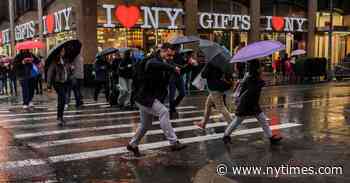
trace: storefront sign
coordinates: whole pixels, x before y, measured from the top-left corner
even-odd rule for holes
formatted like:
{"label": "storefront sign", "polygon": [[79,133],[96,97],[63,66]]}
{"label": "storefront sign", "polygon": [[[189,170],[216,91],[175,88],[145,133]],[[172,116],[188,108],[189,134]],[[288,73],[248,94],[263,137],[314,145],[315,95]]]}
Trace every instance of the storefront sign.
{"label": "storefront sign", "polygon": [[6,29],[0,32],[1,35],[0,36],[1,41],[0,39],[0,44],[8,44],[10,41],[10,33],[9,29]]}
{"label": "storefront sign", "polygon": [[207,13],[200,13],[199,18],[199,23],[202,28],[207,29],[227,29],[240,30],[244,30],[248,31],[249,30],[251,26],[250,21],[250,16],[246,15],[233,15],[227,14]]}
{"label": "storefront sign", "polygon": [[156,29],[160,27],[160,23],[159,18],[160,20],[161,13],[164,13],[167,17],[171,23],[166,27],[169,29],[177,29],[176,20],[180,14],[184,13],[183,9],[179,8],[174,8],[152,7],[142,6],[139,8],[136,6],[132,6],[120,5],[116,8],[115,5],[108,4],[104,4],[102,7],[106,10],[106,18],[107,22],[102,26],[112,28],[117,26],[112,23],[112,10],[115,9],[115,17],[124,27],[129,28],[134,27],[143,14],[143,23],[140,28],[152,28]]}
{"label": "storefront sign", "polygon": [[63,31],[67,31],[71,29],[70,24],[70,19],[72,8],[73,7],[68,7],[68,8],[61,10],[43,17],[42,19],[44,27],[44,31],[43,34],[54,33],[52,32],[58,33]]}
{"label": "storefront sign", "polygon": [[[249,31],[251,27],[251,19],[249,15],[233,15],[229,14],[207,13],[199,13],[199,23],[202,29],[227,29],[238,30]],[[287,17],[267,16],[262,17],[266,23],[266,27],[263,29],[267,31],[272,31],[272,30],[276,31],[293,32],[295,31],[300,32],[304,32],[304,25],[307,20],[306,18],[294,17]]]}
{"label": "storefront sign", "polygon": [[15,40],[18,41],[34,37],[36,32],[35,31],[35,22],[33,21],[31,21],[20,25],[17,25],[15,28]]}
{"label": "storefront sign", "polygon": [[267,26],[265,30],[270,31],[274,30],[279,31],[292,32],[296,31],[299,32],[303,32],[304,30],[304,25],[307,20],[306,18],[294,17],[286,17],[268,16],[263,17],[267,20]]}

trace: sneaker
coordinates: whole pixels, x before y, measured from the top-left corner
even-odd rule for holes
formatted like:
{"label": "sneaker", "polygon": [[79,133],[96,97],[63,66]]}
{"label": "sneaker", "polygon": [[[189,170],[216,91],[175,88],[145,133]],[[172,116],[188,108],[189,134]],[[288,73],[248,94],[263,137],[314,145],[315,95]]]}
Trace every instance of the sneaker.
{"label": "sneaker", "polygon": [[176,143],[170,146],[170,150],[173,151],[180,151],[186,148],[187,146],[183,144],[181,144],[178,140]]}
{"label": "sneaker", "polygon": [[279,143],[283,138],[282,137],[277,135],[273,135],[270,139],[270,141],[271,145],[275,145],[279,144]]}
{"label": "sneaker", "polygon": [[223,140],[224,144],[232,144],[231,139],[231,137],[229,136],[224,136],[222,140]]}
{"label": "sneaker", "polygon": [[22,109],[23,108],[24,109],[28,109],[30,107],[27,105],[23,105]]}
{"label": "sneaker", "polygon": [[134,147],[129,144],[128,146],[127,144],[127,149],[128,151],[133,153],[135,157],[141,157],[141,153],[140,155],[139,149],[136,145],[136,147]]}
{"label": "sneaker", "polygon": [[67,110],[69,106],[68,105],[67,103],[64,108],[66,109],[64,110]]}
{"label": "sneaker", "polygon": [[205,130],[207,128],[203,125],[205,124],[201,121],[202,122],[194,122],[194,126],[195,125],[202,130]]}
{"label": "sneaker", "polygon": [[34,105],[31,101],[29,104],[29,107],[34,107]]}

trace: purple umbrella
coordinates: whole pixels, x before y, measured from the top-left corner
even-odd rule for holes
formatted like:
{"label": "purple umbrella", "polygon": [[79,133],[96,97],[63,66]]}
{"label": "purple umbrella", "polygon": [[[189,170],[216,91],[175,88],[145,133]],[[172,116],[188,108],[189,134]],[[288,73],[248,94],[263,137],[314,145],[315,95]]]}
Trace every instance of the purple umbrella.
{"label": "purple umbrella", "polygon": [[270,40],[271,41],[260,41],[252,43],[240,49],[231,60],[231,63],[244,62],[268,56],[274,53],[275,52],[280,51],[285,49],[285,45],[278,41],[274,41]]}

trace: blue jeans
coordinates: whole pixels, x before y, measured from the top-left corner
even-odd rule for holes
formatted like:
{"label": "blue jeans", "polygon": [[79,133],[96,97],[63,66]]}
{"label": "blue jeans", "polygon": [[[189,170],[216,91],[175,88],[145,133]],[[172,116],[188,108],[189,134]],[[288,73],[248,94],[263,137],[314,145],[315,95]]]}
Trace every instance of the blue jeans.
{"label": "blue jeans", "polygon": [[13,94],[17,95],[17,79],[15,78],[10,78],[10,90],[11,94]]}
{"label": "blue jeans", "polygon": [[23,105],[29,105],[29,104],[32,100],[34,96],[35,84],[35,78],[30,78],[28,79],[24,79],[20,81],[22,89]]}
{"label": "blue jeans", "polygon": [[[169,98],[170,108],[170,112],[176,112],[176,108],[181,102],[185,96],[185,84],[183,78],[180,76],[172,76],[174,77],[170,80],[169,87]],[[178,90],[178,95],[176,98],[176,90]]]}

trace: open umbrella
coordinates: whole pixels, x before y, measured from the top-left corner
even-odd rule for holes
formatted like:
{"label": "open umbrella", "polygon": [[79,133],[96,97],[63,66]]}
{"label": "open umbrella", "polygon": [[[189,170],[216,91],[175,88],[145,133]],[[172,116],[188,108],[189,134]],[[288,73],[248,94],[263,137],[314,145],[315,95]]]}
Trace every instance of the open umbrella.
{"label": "open umbrella", "polygon": [[45,61],[45,69],[47,70],[55,58],[59,55],[62,48],[65,48],[66,56],[67,59],[71,61],[73,61],[75,57],[79,55],[81,50],[82,45],[80,41],[78,40],[68,40],[57,45],[57,46],[50,50],[48,55]]}
{"label": "open umbrella", "polygon": [[180,50],[180,53],[184,54],[189,52],[193,52],[195,50],[191,49],[187,49],[189,48]]}
{"label": "open umbrella", "polygon": [[25,50],[37,48],[39,49],[44,47],[44,44],[40,41],[34,40],[36,41],[29,40],[31,41],[25,41],[17,44],[16,46],[16,50]]}
{"label": "open umbrella", "polygon": [[183,44],[197,42],[201,39],[200,38],[196,36],[180,36],[178,37],[173,38],[175,39],[170,40],[170,43],[173,44]]}
{"label": "open umbrella", "polygon": [[118,49],[114,48],[107,48],[101,51],[102,52],[97,53],[96,58],[96,59],[102,57],[115,53],[119,51]]}
{"label": "open umbrella", "polygon": [[306,54],[306,51],[302,49],[297,49],[299,50],[294,50],[291,55],[292,56],[302,55]]}
{"label": "open umbrella", "polygon": [[230,73],[232,72],[232,67],[230,63],[231,56],[229,51],[223,47],[216,43],[208,40],[201,39],[199,43],[199,48],[204,55],[206,60],[209,62],[211,62],[213,66],[215,66],[221,69],[223,72]]}
{"label": "open umbrella", "polygon": [[232,59],[231,58],[231,63],[244,62],[268,56],[274,53],[275,52],[280,51],[285,49],[285,45],[278,41],[274,41],[271,40],[267,41],[260,41],[252,43],[240,49]]}

